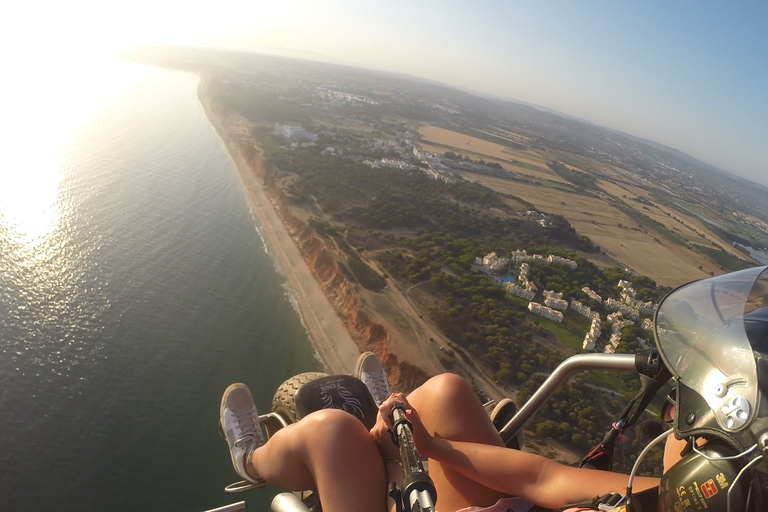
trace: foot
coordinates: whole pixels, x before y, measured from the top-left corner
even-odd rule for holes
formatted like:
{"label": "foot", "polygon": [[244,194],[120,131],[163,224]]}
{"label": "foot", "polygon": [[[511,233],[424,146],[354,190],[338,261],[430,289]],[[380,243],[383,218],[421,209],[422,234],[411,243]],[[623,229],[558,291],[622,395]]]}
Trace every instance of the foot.
{"label": "foot", "polygon": [[378,406],[389,397],[391,393],[386,374],[378,357],[372,352],[364,352],[359,357],[356,365],[355,376],[365,384]]}
{"label": "foot", "polygon": [[[513,401],[509,398],[504,398],[497,403],[489,416],[497,431],[500,431],[515,416],[517,409]],[[517,449],[522,447],[524,440],[523,430],[521,429],[517,432],[511,432],[501,437],[507,447]]]}
{"label": "foot", "polygon": [[229,446],[233,465],[236,472],[247,481],[254,483],[262,483],[259,479],[250,475],[247,470],[250,465],[250,457],[253,451],[264,444],[264,437],[259,422],[259,417],[250,390],[243,384],[237,383],[229,386],[225,391],[222,398],[220,410],[220,422],[221,430]]}

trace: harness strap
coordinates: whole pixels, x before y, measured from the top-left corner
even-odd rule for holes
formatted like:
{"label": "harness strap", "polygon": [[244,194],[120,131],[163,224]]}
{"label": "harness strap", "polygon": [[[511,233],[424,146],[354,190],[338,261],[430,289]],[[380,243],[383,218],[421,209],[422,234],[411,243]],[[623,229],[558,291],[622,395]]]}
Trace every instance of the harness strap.
{"label": "harness strap", "polygon": [[657,375],[653,378],[640,374],[641,387],[634,398],[626,405],[619,418],[611,427],[601,442],[596,446],[581,460],[579,467],[589,466],[601,470],[611,471],[613,466],[613,453],[615,442],[623,438],[622,433],[624,429],[634,425],[660,388],[670,380],[671,374],[666,367],[662,367]]}

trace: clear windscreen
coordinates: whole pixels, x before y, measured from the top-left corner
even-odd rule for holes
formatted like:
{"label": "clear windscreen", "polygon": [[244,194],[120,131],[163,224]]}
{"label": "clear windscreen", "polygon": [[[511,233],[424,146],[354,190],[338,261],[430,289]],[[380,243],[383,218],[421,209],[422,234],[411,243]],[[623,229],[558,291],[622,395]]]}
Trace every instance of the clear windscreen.
{"label": "clear windscreen", "polygon": [[715,411],[723,405],[725,389],[737,388],[738,394],[754,403],[757,395],[757,370],[752,348],[743,323],[743,315],[767,306],[768,282],[768,268],[758,267],[698,281],[683,286],[669,294],[658,307],[655,324],[655,332],[658,347],[667,366],[680,381],[700,394]]}

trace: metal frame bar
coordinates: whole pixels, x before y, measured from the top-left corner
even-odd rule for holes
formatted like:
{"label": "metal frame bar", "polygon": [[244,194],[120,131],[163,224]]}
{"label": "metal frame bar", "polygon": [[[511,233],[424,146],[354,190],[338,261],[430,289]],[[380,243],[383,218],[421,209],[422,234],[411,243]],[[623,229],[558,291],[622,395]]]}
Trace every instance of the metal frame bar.
{"label": "metal frame bar", "polygon": [[573,373],[580,371],[595,370],[607,370],[633,372],[637,372],[634,354],[577,354],[563,361],[552,373],[515,415],[499,432],[504,439],[506,435],[511,435],[517,432]]}

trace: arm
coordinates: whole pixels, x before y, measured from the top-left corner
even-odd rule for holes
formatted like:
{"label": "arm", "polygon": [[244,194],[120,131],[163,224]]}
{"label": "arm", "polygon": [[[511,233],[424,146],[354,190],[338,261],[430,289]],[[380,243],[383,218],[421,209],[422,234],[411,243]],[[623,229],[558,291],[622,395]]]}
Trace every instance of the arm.
{"label": "arm", "polygon": [[[516,450],[474,443],[458,442],[433,437],[431,441],[421,449],[422,453],[432,459],[485,486],[503,493],[522,497],[543,507],[554,508],[589,499],[611,492],[625,492],[628,476],[615,473],[569,467],[537,455]],[[634,492],[657,486],[660,481],[655,478],[636,478]]]}
{"label": "arm", "polygon": [[[409,405],[405,396],[397,395],[382,403],[378,424],[370,431],[375,438],[381,440],[391,425],[388,418],[389,412],[396,402],[403,403],[408,418],[413,425],[414,440],[420,453],[439,463],[484,486],[508,495],[519,496],[544,507],[557,508],[572,503],[586,500],[611,492],[625,492],[628,481],[628,476],[615,473],[569,467],[537,455],[503,447],[476,443],[455,441],[432,436],[423,425],[416,411]],[[659,485],[658,478],[636,478],[634,488],[635,492]]]}

